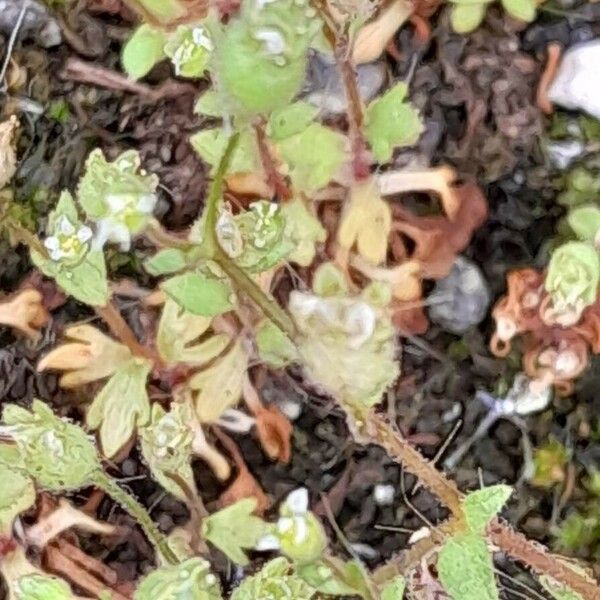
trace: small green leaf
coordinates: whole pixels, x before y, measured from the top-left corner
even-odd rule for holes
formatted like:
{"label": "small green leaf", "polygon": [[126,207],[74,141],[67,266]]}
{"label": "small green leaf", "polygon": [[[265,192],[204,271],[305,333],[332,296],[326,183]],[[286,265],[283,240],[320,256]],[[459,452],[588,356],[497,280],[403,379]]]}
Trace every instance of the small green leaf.
{"label": "small green leaf", "polygon": [[300,133],[308,127],[317,116],[319,109],[308,103],[303,101],[298,101],[274,112],[270,117],[267,131],[270,138],[274,140],[282,140],[296,134]]}
{"label": "small green leaf", "polygon": [[150,424],[139,431],[142,453],[154,477],[166,490],[182,501],[190,501],[190,494],[196,494],[196,489],[193,472],[191,466],[193,434],[188,424],[192,418],[190,405],[173,402],[168,413],[158,404],[152,405],[152,414]]}
{"label": "small green leaf", "polygon": [[567,220],[571,228],[579,239],[583,241],[588,241],[594,243],[600,230],[600,208],[593,204],[589,204],[576,207],[569,212],[567,216]]}
{"label": "small green leaf", "polygon": [[132,78],[137,80],[143,77],[159,62],[165,58],[164,46],[166,39],[165,35],[162,31],[155,29],[146,23],[137,28],[131,37],[126,43],[123,49],[122,58],[122,65],[125,72]]}
{"label": "small green leaf", "polygon": [[462,506],[467,523],[471,531],[475,533],[483,533],[489,523],[499,512],[506,503],[512,492],[512,487],[505,485],[496,485],[472,492],[467,495],[462,502]]}
{"label": "small green leaf", "polygon": [[449,539],[440,550],[437,563],[438,576],[444,588],[453,600],[498,600],[499,596],[495,580],[492,559],[484,539],[475,533],[466,533],[457,535]]}
{"label": "small green leaf", "polygon": [[233,562],[242,566],[247,565],[249,561],[244,551],[253,549],[267,530],[267,524],[260,518],[253,514],[257,506],[256,498],[245,498],[207,517],[202,524],[202,536],[223,552]]}
{"label": "small green leaf", "polygon": [[313,276],[312,290],[320,297],[341,297],[348,294],[348,282],[344,274],[335,263],[330,261],[320,264]]}
{"label": "small green leaf", "polygon": [[215,316],[231,310],[233,306],[231,289],[225,282],[209,278],[199,274],[190,272],[170,278],[162,284],[162,289],[185,310],[195,315],[206,316]]}
{"label": "small green leaf", "polygon": [[306,267],[313,263],[316,253],[316,244],[325,242],[327,237],[327,233],[317,217],[312,213],[301,199],[296,199],[282,205],[281,210],[286,222],[285,232],[285,236],[292,245],[294,249],[287,255],[287,260],[302,266]]}
{"label": "small green leaf", "polygon": [[536,14],[536,0],[502,0],[502,4],[504,8],[510,15],[519,20],[530,23],[530,22],[534,21]]}
{"label": "small green leaf", "polygon": [[210,423],[215,421],[222,415],[223,411],[239,402],[242,392],[243,380],[248,364],[248,359],[241,342],[238,338],[233,344],[226,354],[221,357],[208,368],[194,375],[187,383],[194,393],[195,408],[198,419],[203,423]]}
{"label": "small green leaf", "polygon": [[210,564],[203,559],[195,557],[174,566],[164,566],[153,571],[142,580],[135,592],[133,598],[137,600],[223,600],[217,578],[210,571]]}
{"label": "small green leaf", "polygon": [[78,265],[63,266],[57,262],[46,258],[34,250],[31,250],[31,259],[35,266],[47,276],[54,278],[57,283],[68,295],[85,304],[92,306],[105,306],[110,297],[105,262],[103,253],[99,251],[91,251],[87,253],[82,261]]}
{"label": "small green leaf", "polygon": [[298,191],[311,192],[321,188],[328,184],[344,163],[346,159],[345,147],[346,139],[343,135],[332,129],[314,122],[301,132],[279,142],[278,147],[284,160],[289,166],[292,183]]}
{"label": "small green leaf", "polygon": [[16,583],[15,588],[16,600],[76,600],[76,597],[71,590],[68,584],[62,579],[48,575],[43,575],[34,573],[21,577]]}
{"label": "small green leaf", "polygon": [[150,418],[150,404],[146,388],[148,375],[151,368],[150,362],[140,358],[133,358],[114,373],[106,384],[94,399],[87,413],[86,420],[88,426],[92,429],[99,429],[102,448],[104,455],[108,458],[114,457],[132,437],[137,429],[147,424]]}
{"label": "small green leaf", "polygon": [[171,363],[180,362],[199,365],[210,362],[225,350],[230,341],[229,335],[224,334],[216,334],[208,336],[204,341],[198,341],[208,330],[212,322],[211,318],[191,314],[183,309],[173,300],[167,299],[162,312],[157,335],[157,348],[162,358]]}
{"label": "small green leaf", "polygon": [[457,33],[470,33],[479,27],[484,19],[487,8],[487,2],[456,5],[452,7],[451,14],[451,22],[453,30]]}
{"label": "small green leaf", "polygon": [[0,444],[0,480],[2,484],[2,494],[0,494],[0,536],[10,536],[14,519],[22,512],[28,509],[34,504],[36,496],[33,481],[25,474],[19,450],[14,444]]}
{"label": "small green leaf", "polygon": [[148,259],[143,263],[146,270],[150,275],[157,276],[168,274],[175,273],[184,269],[187,263],[185,253],[178,249],[174,248],[167,248],[160,251],[152,257]]}
{"label": "small green leaf", "polygon": [[33,400],[31,412],[14,404],[5,405],[3,415],[5,426],[0,428],[10,434],[17,443],[25,470],[41,487],[53,492],[75,490],[90,484],[101,467],[95,447],[84,430],[78,426],[57,417],[48,406],[39,400]]}
{"label": "small green leaf", "polygon": [[304,581],[300,576],[293,572],[293,567],[284,557],[279,557],[264,565],[258,573],[250,577],[246,577],[239,587],[232,592],[231,600],[310,600],[315,595],[315,590]]}
{"label": "small green leaf", "polygon": [[405,83],[398,83],[383,95],[372,102],[368,107],[366,113],[366,136],[371,146],[375,158],[380,162],[386,162],[391,159],[394,148],[399,147],[411,146],[417,142],[423,130],[423,124],[418,112],[406,99],[408,88]]}
{"label": "small green leaf", "polygon": [[406,582],[405,578],[401,576],[397,576],[381,590],[381,600],[402,600],[406,586]]}
{"label": "small green leaf", "polygon": [[294,362],[299,358],[297,350],[293,343],[284,332],[282,332],[271,320],[267,319],[261,322],[256,331],[256,342],[260,358],[270,366],[277,368],[282,368]]}
{"label": "small green leaf", "polygon": [[344,581],[341,575],[343,571],[343,563],[340,561],[339,569],[334,570],[329,566],[323,562],[318,561],[303,565],[298,565],[297,568],[298,575],[312,587],[316,589],[320,593],[333,596],[350,596],[359,595],[359,591]]}

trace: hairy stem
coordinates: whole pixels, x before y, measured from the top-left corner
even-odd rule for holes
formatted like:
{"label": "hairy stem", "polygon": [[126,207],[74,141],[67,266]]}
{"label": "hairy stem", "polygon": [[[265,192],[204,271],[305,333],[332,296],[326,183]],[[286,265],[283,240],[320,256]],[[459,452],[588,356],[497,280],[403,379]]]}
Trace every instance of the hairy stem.
{"label": "hairy stem", "polygon": [[143,505],[136,500],[133,496],[126,492],[111,478],[100,470],[95,477],[94,484],[101,489],[122,507],[133,517],[143,530],[149,540],[155,547],[157,551],[164,561],[169,564],[174,565],[178,564],[179,560],[168,544],[166,537],[161,533]]}
{"label": "hairy stem", "polygon": [[295,326],[293,321],[284,309],[272,298],[266,295],[255,281],[248,276],[245,271],[238,266],[235,262],[222,251],[218,250],[214,260],[230,278],[237,289],[243,292],[260,308],[264,315],[274,323],[289,337],[293,339],[295,332]]}
{"label": "hairy stem", "polygon": [[349,136],[352,152],[352,165],[355,179],[359,181],[366,179],[370,174],[370,167],[368,158],[367,145],[362,129],[364,120],[363,107],[354,66],[352,62],[352,51],[348,33],[340,32],[335,20],[326,2],[317,0],[316,5],[322,14],[329,39],[332,43],[334,54],[344,87],[348,105],[347,117],[348,117]]}
{"label": "hairy stem", "polygon": [[[422,484],[439,498],[454,514],[439,531],[447,535],[451,535],[464,529],[464,519],[460,502],[463,495],[454,483],[439,471],[405,440],[395,428],[374,412],[370,412],[361,423],[356,423],[358,438],[361,443],[374,443],[384,448],[390,457],[403,465],[409,472],[418,477]],[[548,575],[561,584],[579,593],[584,600],[600,600],[600,589],[597,584],[569,567],[540,544],[529,540],[498,519],[494,519],[488,529],[488,540],[512,558],[523,563],[536,573]],[[385,569],[380,574],[386,573]]]}
{"label": "hairy stem", "polygon": [[114,302],[109,301],[105,307],[95,306],[96,313],[105,321],[113,335],[129,348],[133,355],[149,359],[156,365],[160,365],[162,362],[155,352],[139,343],[134,333],[125,320]]}

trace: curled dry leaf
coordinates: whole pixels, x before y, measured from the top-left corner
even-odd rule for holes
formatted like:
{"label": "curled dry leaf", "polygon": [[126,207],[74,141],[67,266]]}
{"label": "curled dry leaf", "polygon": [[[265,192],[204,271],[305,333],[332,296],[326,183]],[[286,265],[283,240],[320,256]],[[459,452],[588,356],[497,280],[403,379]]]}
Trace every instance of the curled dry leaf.
{"label": "curled dry leaf", "polygon": [[66,499],[60,499],[58,508],[49,514],[39,519],[37,523],[26,531],[27,542],[39,548],[45,547],[48,542],[63,532],[73,527],[97,534],[110,536],[115,534],[116,530],[115,526],[97,520],[73,506]]}
{"label": "curled dry leaf", "polygon": [[4,325],[12,327],[23,333],[33,339],[39,338],[39,329],[48,322],[49,316],[43,305],[43,297],[41,293],[34,289],[25,289],[6,301],[0,303],[0,325]]}
{"label": "curled dry leaf", "polygon": [[0,124],[0,190],[10,182],[16,171],[17,161],[15,143],[15,136],[18,126],[18,121],[14,115]]}
{"label": "curled dry leaf", "polygon": [[490,343],[490,349],[496,356],[505,356],[510,352],[512,340],[518,335],[522,336],[524,345],[523,366],[524,370],[534,381],[534,386],[541,389],[551,385],[561,394],[566,395],[572,392],[574,380],[580,376],[588,365],[590,352],[600,353],[600,302],[591,305],[583,313],[579,321],[573,325],[563,326],[560,321],[552,318],[553,313],[550,306],[551,300],[549,293],[544,290],[545,274],[531,269],[521,269],[510,272],[507,278],[507,294],[498,302],[492,313],[497,327]]}
{"label": "curled dry leaf", "polygon": [[237,470],[237,474],[234,480],[228,488],[223,492],[219,498],[218,503],[221,508],[231,505],[240,500],[246,498],[254,498],[257,502],[255,513],[261,516],[270,508],[271,504],[270,500],[254,477],[250,472],[237,446],[233,440],[221,430],[215,427],[215,434],[219,440],[230,454],[235,464]]}
{"label": "curled dry leaf", "polygon": [[272,405],[267,407],[263,405],[257,391],[246,373],[243,383],[243,398],[254,416],[258,436],[265,453],[273,460],[278,460],[283,463],[288,463],[291,457],[291,436],[294,428],[289,420],[277,407]]}
{"label": "curled dry leaf", "polygon": [[375,61],[380,57],[398,29],[406,22],[414,10],[413,3],[407,0],[393,0],[380,12],[377,17],[362,27],[356,37],[353,48],[352,57],[354,64],[358,65]]}
{"label": "curled dry leaf", "polygon": [[127,347],[117,342],[90,325],[83,324],[70,327],[65,331],[65,336],[70,340],[54,349],[41,360],[38,365],[38,371],[50,369],[65,372],[60,379],[60,385],[64,388],[73,388],[108,377],[116,371],[131,358],[131,353]]}

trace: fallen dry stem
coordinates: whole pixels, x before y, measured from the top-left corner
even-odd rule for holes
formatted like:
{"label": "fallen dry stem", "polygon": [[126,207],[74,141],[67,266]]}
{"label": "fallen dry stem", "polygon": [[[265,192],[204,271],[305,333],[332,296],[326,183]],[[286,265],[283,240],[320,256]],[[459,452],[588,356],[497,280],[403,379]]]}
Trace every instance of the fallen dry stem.
{"label": "fallen dry stem", "polygon": [[[439,471],[402,437],[400,433],[383,418],[372,411],[358,429],[360,443],[374,443],[384,448],[390,457],[400,463],[409,472],[417,477],[427,489],[436,495],[451,511],[454,518],[448,521],[452,526],[448,534],[456,533],[464,528],[464,522],[461,505],[462,494],[455,484]],[[560,559],[552,554],[540,544],[531,541],[500,520],[496,518],[489,526],[489,541],[512,558],[523,563],[536,573],[549,575],[553,579],[578,593],[585,600],[600,600],[600,587],[590,579],[566,566]]]}

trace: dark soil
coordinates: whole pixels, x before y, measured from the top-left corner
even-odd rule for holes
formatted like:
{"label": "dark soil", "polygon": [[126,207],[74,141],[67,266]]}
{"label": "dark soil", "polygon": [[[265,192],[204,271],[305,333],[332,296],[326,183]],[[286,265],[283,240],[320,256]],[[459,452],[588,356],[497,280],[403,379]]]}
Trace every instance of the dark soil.
{"label": "dark soil", "polygon": [[[482,29],[468,38],[451,34],[444,13],[438,20],[430,44],[419,47],[408,27],[398,36],[398,46],[406,61],[388,64],[394,78],[411,77],[412,99],[425,114],[427,130],[417,150],[399,155],[398,164],[451,162],[463,176],[474,175],[485,188],[490,204],[490,217],[465,253],[482,267],[494,299],[504,293],[504,275],[513,267],[545,264],[545,241],[552,236],[560,211],[554,202],[553,173],[543,153],[541,138],[549,123],[532,101],[543,65],[546,42],[558,39],[565,45],[600,34],[600,6],[582,2],[576,19],[543,12],[536,24],[519,33],[493,9]],[[98,145],[111,156],[128,147],[140,149],[146,167],[159,175],[163,188],[160,212],[169,227],[187,226],[200,210],[205,190],[205,168],[190,149],[186,136],[204,125],[192,115],[193,93],[151,104],[136,96],[76,83],[62,76],[66,59],[76,57],[118,70],[119,47],[131,24],[116,16],[89,13],[81,3],[69,18],[67,42],[44,51],[30,35],[18,42],[12,54],[15,64],[26,70],[25,81],[0,97],[0,105],[5,115],[18,111],[23,125],[19,147],[21,163],[15,182],[15,198],[32,209],[39,224],[59,189],[74,188],[88,150]],[[295,422],[293,455],[289,466],[269,462],[254,439],[243,435],[236,439],[252,473],[276,504],[291,488],[306,485],[325,520],[327,502],[347,539],[372,567],[406,547],[410,533],[445,516],[438,503],[423,490],[414,490],[415,481],[377,447],[357,447],[350,439],[343,418],[329,401],[306,388],[298,372],[276,374],[267,380],[262,394],[268,402],[301,404],[301,415]],[[487,409],[473,396],[477,389],[493,391],[501,379],[509,382],[519,366],[518,356],[503,360],[493,359],[487,349],[492,326],[489,319],[460,338],[433,326],[424,337],[405,340],[402,356],[402,375],[384,407],[426,456],[433,459],[455,427],[446,455],[471,436]],[[556,494],[531,487],[520,478],[524,464],[523,432],[510,421],[501,420],[474,446],[453,473],[462,490],[503,481],[517,486],[506,517],[531,537],[552,545],[551,531],[557,520]],[[36,396],[77,418],[76,405],[85,398],[60,391],[55,375],[35,372],[36,361],[60,336],[65,323],[92,316],[71,302],[56,311],[40,345],[33,347],[3,331],[0,335],[0,405],[9,401],[27,404]],[[599,448],[586,435],[600,411],[597,367],[582,380],[574,397],[555,401],[550,410],[526,418],[526,433],[535,447],[553,436],[571,447],[578,475],[587,456],[598,456]],[[165,493],[150,478],[136,450],[111,473],[130,480],[130,488],[152,511],[152,516],[165,532],[187,521],[187,509]],[[134,580],[151,566],[153,552],[140,533],[111,541],[80,535],[81,547],[113,567],[124,581]],[[13,292],[31,268],[24,251],[0,241],[0,290]],[[144,248],[129,255],[115,254],[110,261],[114,277],[130,276],[146,284],[138,268]],[[201,462],[195,465],[199,488],[209,510],[224,488]],[[26,101],[36,108],[63,101],[69,109],[63,122],[27,111]],[[105,499],[98,510],[98,518],[130,524],[129,518]],[[385,483],[394,487],[393,503],[381,507],[375,500],[374,486]],[[557,515],[562,517],[586,498],[579,482]],[[150,85],[161,83],[169,74],[160,68],[152,74]],[[122,306],[134,329],[138,326],[135,307]],[[229,570],[223,560],[222,575],[227,584],[241,576]],[[505,597],[510,599],[514,584],[505,580]],[[501,561],[502,569],[514,573],[516,567]],[[88,495],[85,491],[76,497],[83,502]]]}

